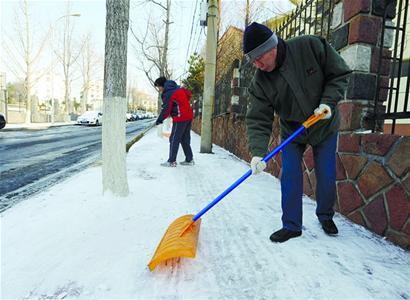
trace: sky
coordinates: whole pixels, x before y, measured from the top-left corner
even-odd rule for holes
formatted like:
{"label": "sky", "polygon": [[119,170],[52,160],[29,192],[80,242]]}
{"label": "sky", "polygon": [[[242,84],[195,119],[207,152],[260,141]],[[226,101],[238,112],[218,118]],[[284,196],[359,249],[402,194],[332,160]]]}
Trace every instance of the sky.
{"label": "sky", "polygon": [[[182,78],[186,75],[188,57],[195,51],[203,53],[206,39],[206,28],[199,27],[201,0],[173,0],[171,10],[171,27],[169,56],[170,66],[173,71],[174,80]],[[75,43],[79,44],[80,38],[91,31],[95,54],[102,59],[104,55],[105,23],[105,0],[78,0],[71,2],[71,13],[82,15],[78,17],[70,17],[70,21],[74,26]],[[51,26],[57,34],[62,31],[66,13],[64,0],[47,1],[41,0],[30,0],[29,5],[31,13],[34,41],[34,50],[38,49],[39,42]],[[149,16],[155,22],[162,23],[163,15],[159,7],[140,0],[130,0],[130,25],[137,34],[143,34]],[[138,70],[139,62],[137,58],[138,55],[134,47],[135,43],[133,36],[129,32],[128,65],[128,82],[151,94],[156,94],[156,91],[152,88],[142,72]],[[21,4],[19,0],[1,0],[0,5],[0,11],[1,19],[0,28],[3,40],[5,32],[13,37],[15,9]],[[225,28],[230,24],[241,27],[242,26],[240,6],[244,5],[245,0],[222,0],[222,16]],[[255,3],[264,7],[262,14],[258,14],[258,18],[264,18],[290,9],[294,6],[287,0],[273,0],[271,1],[256,1]],[[0,51],[2,58],[0,66],[0,71],[7,73],[7,81],[15,81],[15,76],[9,72],[4,60],[10,64],[10,59],[4,49],[2,40]],[[36,67],[39,72],[49,64],[53,57],[50,44],[45,50],[43,55]],[[81,82],[79,73],[77,73],[73,92],[79,93]],[[12,44],[12,52],[16,54],[15,39]],[[99,77],[103,77],[101,69]]]}
{"label": "sky", "polygon": [[[326,236],[315,216],[315,202],[306,196],[303,200],[303,235],[278,245],[269,241],[270,234],[281,227],[280,184],[278,179],[267,173],[250,177],[202,217],[197,251],[195,259],[183,258],[178,262],[159,265],[152,273],[146,267],[167,228],[177,217],[198,212],[241,176],[249,170],[249,165],[218,146],[213,146],[213,154],[199,153],[200,137],[193,133],[192,144],[196,165],[165,168],[159,164],[167,159],[169,140],[161,136],[153,129],[131,148],[127,156],[127,173],[130,192],[128,197],[118,198],[108,193],[102,194],[102,171],[99,163],[52,187],[17,204],[0,215],[1,251],[1,299],[228,299],[410,299],[410,254],[337,213],[334,218],[339,230],[338,236]],[[180,149],[177,162],[185,157]]]}

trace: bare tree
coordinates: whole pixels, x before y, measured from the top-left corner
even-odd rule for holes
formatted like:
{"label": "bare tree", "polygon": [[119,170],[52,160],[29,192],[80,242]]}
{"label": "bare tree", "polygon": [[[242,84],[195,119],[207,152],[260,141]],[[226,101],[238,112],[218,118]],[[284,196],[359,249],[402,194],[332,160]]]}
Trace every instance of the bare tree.
{"label": "bare tree", "polygon": [[[63,68],[64,84],[64,91],[65,89],[64,99],[65,103],[64,112],[70,114],[73,110],[73,106],[70,100],[71,92],[71,85],[74,78],[74,72],[73,67],[79,57],[81,53],[81,47],[74,51],[73,40],[73,33],[74,27],[69,17],[65,17],[64,28],[62,36],[60,40],[62,47],[55,51],[58,60],[61,64]],[[74,15],[71,12],[71,5],[70,1],[67,1],[66,6],[66,16]]]}
{"label": "bare tree", "polygon": [[31,27],[28,1],[26,0],[20,2],[20,13],[16,11],[15,20],[15,31],[16,35],[12,38],[5,30],[1,32],[3,37],[2,42],[3,46],[7,55],[3,56],[3,60],[8,69],[18,78],[22,79],[24,83],[24,96],[26,100],[26,112],[25,123],[31,123],[32,117],[32,111],[35,109],[32,104],[32,91],[35,84],[44,74],[36,67],[36,63],[38,62],[46,44],[48,33],[41,39],[36,51],[34,51],[34,36]]}
{"label": "bare tree", "polygon": [[[165,27],[160,24],[151,22],[149,18],[144,34],[137,34],[131,27],[131,31],[136,43],[134,47],[139,55],[139,68],[146,76],[153,87],[156,77],[163,76],[170,79],[171,73],[168,64],[169,37],[170,25],[174,22],[170,22],[171,0],[165,0],[165,5],[154,0],[147,0],[147,2],[152,3],[163,10],[165,14],[165,19],[161,21],[165,24]],[[161,98],[158,96],[158,111],[161,106]]]}
{"label": "bare tree", "polygon": [[104,77],[104,102],[103,117],[102,144],[102,157],[103,165],[102,169],[103,185],[103,191],[110,190],[114,195],[123,196],[127,196],[129,192],[127,179],[126,166],[125,123],[126,108],[127,104],[126,95],[127,71],[127,46],[129,22],[129,6],[130,0],[106,0],[106,12],[105,54]]}
{"label": "bare tree", "polygon": [[229,26],[234,26],[240,28],[244,28],[252,22],[255,21],[260,21],[268,19],[272,12],[268,8],[267,1],[253,0],[235,0],[233,1],[221,1],[221,17],[220,32],[224,32]]}
{"label": "bare tree", "polygon": [[89,92],[92,82],[97,79],[95,78],[96,74],[100,73],[101,69],[102,61],[98,56],[93,49],[92,44],[92,40],[91,33],[87,33],[84,37],[82,41],[82,47],[81,55],[79,61],[82,78],[82,96],[80,106],[81,113],[87,110],[87,107],[89,95]]}

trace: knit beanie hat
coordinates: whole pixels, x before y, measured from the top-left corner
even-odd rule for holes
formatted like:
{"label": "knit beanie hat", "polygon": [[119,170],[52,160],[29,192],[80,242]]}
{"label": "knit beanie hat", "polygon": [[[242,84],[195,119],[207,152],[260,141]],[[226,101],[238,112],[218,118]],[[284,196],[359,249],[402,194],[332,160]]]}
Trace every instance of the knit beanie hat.
{"label": "knit beanie hat", "polygon": [[262,55],[273,48],[276,48],[278,43],[278,39],[275,33],[272,32],[267,26],[254,22],[246,27],[243,37],[243,51],[247,59],[251,61]]}

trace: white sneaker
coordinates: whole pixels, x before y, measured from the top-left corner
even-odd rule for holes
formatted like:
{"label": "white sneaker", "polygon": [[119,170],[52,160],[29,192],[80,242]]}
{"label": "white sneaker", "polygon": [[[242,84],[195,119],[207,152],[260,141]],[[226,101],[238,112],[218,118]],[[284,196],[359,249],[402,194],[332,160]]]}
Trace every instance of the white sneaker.
{"label": "white sneaker", "polygon": [[180,165],[188,166],[192,166],[196,164],[195,163],[194,160],[190,160],[192,161],[187,162],[189,161],[184,161],[180,162]]}
{"label": "white sneaker", "polygon": [[177,165],[177,163],[175,162],[167,162],[169,161],[159,164],[164,167],[176,167]]}

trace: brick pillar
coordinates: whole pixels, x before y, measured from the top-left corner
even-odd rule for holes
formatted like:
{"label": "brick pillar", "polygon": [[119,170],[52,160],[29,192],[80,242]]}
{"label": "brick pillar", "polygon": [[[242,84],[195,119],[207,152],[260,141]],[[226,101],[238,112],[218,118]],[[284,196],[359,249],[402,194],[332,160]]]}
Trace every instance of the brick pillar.
{"label": "brick pillar", "polygon": [[[361,131],[374,128],[374,125],[369,123],[369,113],[373,112],[373,108],[376,95],[377,76],[382,24],[382,20],[386,2],[391,2],[388,0],[340,0],[335,4],[332,25],[332,32],[331,43],[339,52],[349,66],[353,71],[346,94],[345,100],[340,102],[339,109],[341,113],[341,131]],[[384,39],[384,53],[388,54],[387,48],[391,46],[392,42],[392,32],[386,29]],[[388,61],[382,61],[382,72],[381,83],[386,85],[385,75],[389,74],[389,65]],[[387,18],[391,20],[394,16],[394,9],[387,12]],[[379,94],[379,103],[385,101],[386,93]]]}

